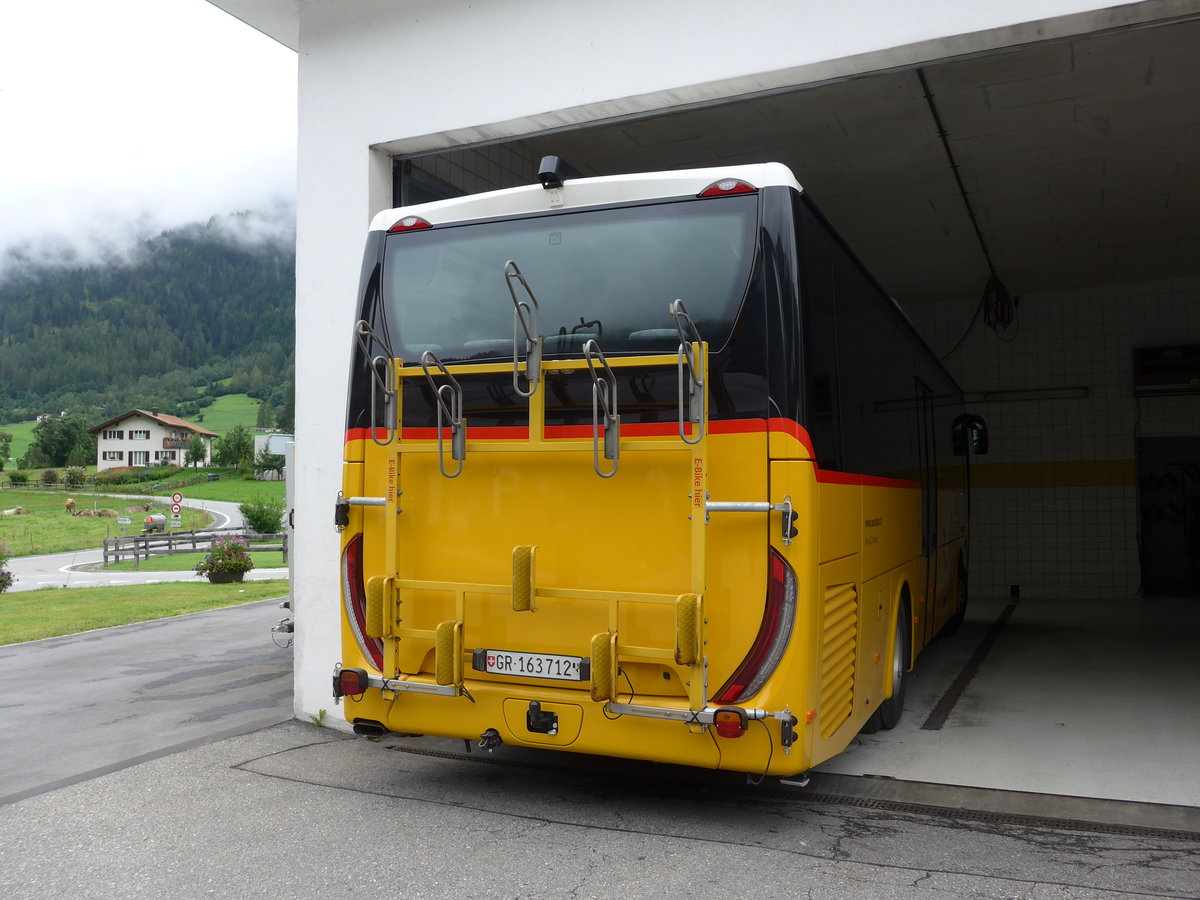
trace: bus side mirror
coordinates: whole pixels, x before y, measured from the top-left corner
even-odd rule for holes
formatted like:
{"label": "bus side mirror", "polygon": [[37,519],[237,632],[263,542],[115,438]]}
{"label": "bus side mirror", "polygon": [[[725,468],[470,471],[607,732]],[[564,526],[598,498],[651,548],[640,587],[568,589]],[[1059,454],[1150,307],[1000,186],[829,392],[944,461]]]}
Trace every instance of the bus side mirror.
{"label": "bus side mirror", "polygon": [[954,455],[959,456],[967,455],[968,448],[975,454],[980,455],[988,453],[988,434],[986,422],[981,416],[965,413],[960,415],[954,420],[952,436]]}

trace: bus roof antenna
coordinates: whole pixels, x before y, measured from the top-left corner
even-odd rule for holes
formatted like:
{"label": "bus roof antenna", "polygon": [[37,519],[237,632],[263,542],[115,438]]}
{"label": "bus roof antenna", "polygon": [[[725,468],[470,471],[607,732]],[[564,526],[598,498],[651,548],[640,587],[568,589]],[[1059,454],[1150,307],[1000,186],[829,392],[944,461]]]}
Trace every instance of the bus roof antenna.
{"label": "bus roof antenna", "polygon": [[582,174],[569,163],[559,156],[544,156],[539,164],[538,177],[544,189],[562,188],[565,180],[583,177]]}

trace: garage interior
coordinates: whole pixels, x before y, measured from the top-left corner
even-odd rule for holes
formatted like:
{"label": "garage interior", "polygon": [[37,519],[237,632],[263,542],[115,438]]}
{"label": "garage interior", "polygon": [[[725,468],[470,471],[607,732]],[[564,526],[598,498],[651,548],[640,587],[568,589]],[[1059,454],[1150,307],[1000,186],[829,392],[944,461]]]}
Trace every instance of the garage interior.
{"label": "garage interior", "polygon": [[[865,737],[824,768],[839,773],[1200,807],[1200,708],[1194,691],[1200,668],[1193,645],[1200,632],[1200,73],[1200,20],[1185,20],[1030,45],[718,103],[395,160],[396,205],[532,182],[541,155],[562,155],[586,175],[773,161],[788,164],[825,214],[908,315],[990,425],[991,451],[973,471],[971,606],[963,632],[931,646],[914,671],[905,719],[895,731]],[[990,648],[937,728],[924,726],[982,644]]]}

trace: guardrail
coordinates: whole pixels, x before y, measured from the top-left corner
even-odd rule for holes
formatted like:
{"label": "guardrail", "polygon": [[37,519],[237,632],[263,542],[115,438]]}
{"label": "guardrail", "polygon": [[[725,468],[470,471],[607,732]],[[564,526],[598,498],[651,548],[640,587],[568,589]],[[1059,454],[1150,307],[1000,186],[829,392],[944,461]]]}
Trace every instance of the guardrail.
{"label": "guardrail", "polygon": [[248,552],[282,551],[284,564],[288,562],[288,538],[286,533],[269,534],[263,535],[238,528],[139,534],[105,539],[103,543],[103,565],[132,559],[138,567],[141,560],[154,556],[207,551],[213,540],[232,533],[246,538]]}

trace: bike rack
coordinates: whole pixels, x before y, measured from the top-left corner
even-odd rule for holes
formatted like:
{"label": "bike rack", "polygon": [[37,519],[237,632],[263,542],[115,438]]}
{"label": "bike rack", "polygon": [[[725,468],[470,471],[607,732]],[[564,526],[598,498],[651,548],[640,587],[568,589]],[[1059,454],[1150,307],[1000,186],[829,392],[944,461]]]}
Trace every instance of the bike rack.
{"label": "bike rack", "polygon": [[[676,299],[669,307],[680,341],[678,352],[678,384],[679,436],[688,445],[697,445],[704,438],[705,416],[704,378],[697,373],[707,367],[707,359],[698,359],[699,354],[707,353],[697,328],[681,299]],[[697,425],[697,432],[693,440],[686,437],[684,401],[684,376],[685,362],[688,375],[688,381],[686,421]],[[691,338],[685,331],[685,322]]]}
{"label": "bike rack", "polygon": [[[584,343],[583,352],[593,384],[592,388],[593,408],[593,466],[596,474],[602,478],[611,478],[616,474],[619,462],[620,426],[617,401],[617,388],[615,376],[596,341],[592,339]],[[604,412],[604,458],[612,461],[612,468],[608,473],[602,472],[599,462],[600,409]],[[601,368],[598,373],[593,358],[598,358]]]}
{"label": "bike rack", "polygon": [[[513,388],[522,397],[529,398],[535,393],[540,382],[543,339],[540,333],[540,309],[537,300],[515,261],[509,259],[504,266],[505,281],[514,305],[513,362]],[[520,330],[525,334],[526,378],[528,390],[522,389],[519,382],[519,368]],[[528,298],[528,302],[517,297],[514,281],[520,284]]]}
{"label": "bike rack", "polygon": [[[395,387],[395,360],[390,346],[372,327],[366,320],[359,320],[355,326],[355,336],[364,355],[369,360],[368,365],[371,375],[370,407],[372,424],[370,431],[372,440],[379,446],[387,446],[394,440],[396,429],[396,417],[390,414],[394,411],[396,394]],[[378,420],[377,411],[377,393],[383,394],[383,416],[387,422],[387,439],[381,442],[375,435],[374,422]],[[372,357],[371,342],[377,344],[382,352]],[[383,363],[384,375],[380,374],[379,367]]]}
{"label": "bike rack", "polygon": [[[433,351],[427,350],[422,354],[420,365],[433,392],[437,403],[437,423],[438,459],[439,469],[444,477],[454,478],[461,474],[466,454],[466,422],[462,415],[463,393],[459,383]],[[452,473],[447,472],[444,461],[443,436],[444,427],[443,418],[448,419],[451,430],[451,457],[458,462],[458,469]],[[431,364],[449,381],[439,386],[430,371]],[[448,393],[450,397],[449,405],[446,400]]]}

